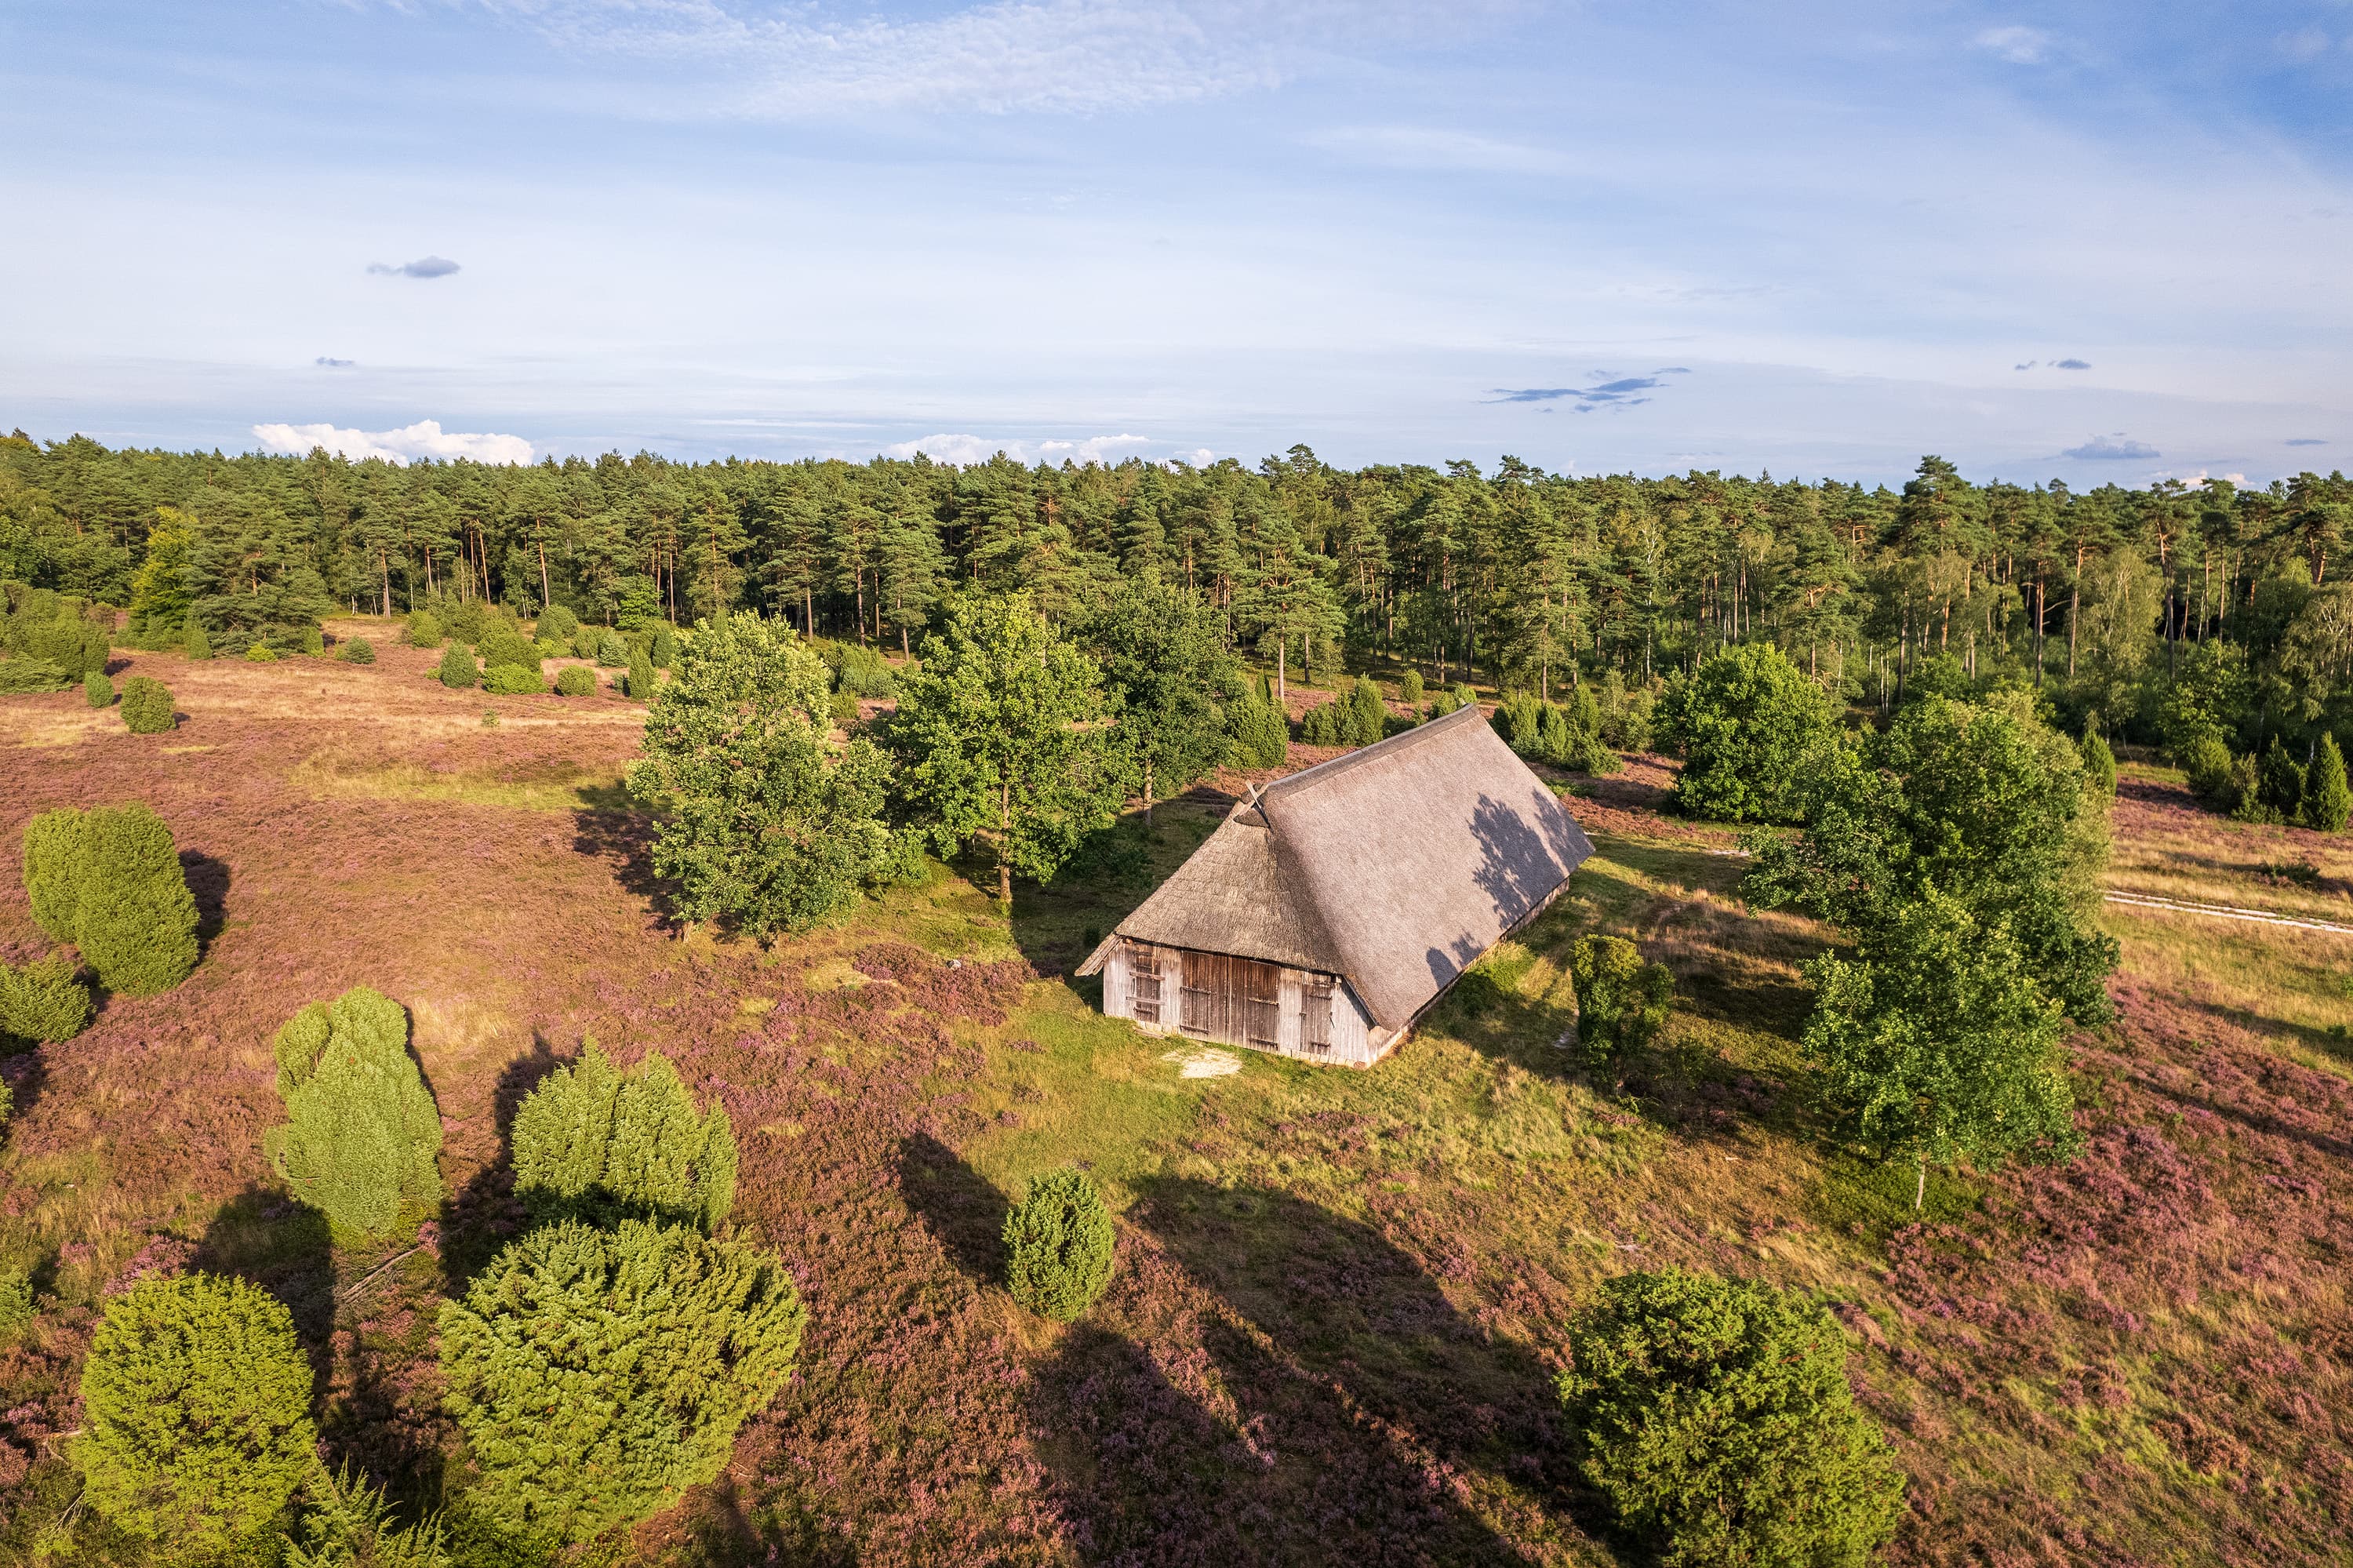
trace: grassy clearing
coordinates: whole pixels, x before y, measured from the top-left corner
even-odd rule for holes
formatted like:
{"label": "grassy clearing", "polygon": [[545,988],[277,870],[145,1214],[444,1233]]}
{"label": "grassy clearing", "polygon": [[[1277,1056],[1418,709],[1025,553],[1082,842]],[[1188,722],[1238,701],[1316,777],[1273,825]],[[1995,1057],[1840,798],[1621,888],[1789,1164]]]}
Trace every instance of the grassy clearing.
{"label": "grassy clearing", "polygon": [[[1765,1277],[1821,1292],[1852,1333],[1858,1386],[1910,1473],[1914,1514],[1888,1555],[1895,1563],[2342,1563],[2353,1350],[2353,1089],[2337,1029],[2353,1027],[2342,941],[2117,909],[2119,1022],[2074,1044],[2090,1148],[2067,1168],[1933,1175],[1925,1215],[1911,1213],[1912,1173],[1858,1160],[1822,1139],[1793,1046],[1808,1005],[1799,969],[1828,939],[1811,922],[1742,908],[1730,831],[1660,816],[1667,769],[1644,758],[1574,799],[1599,851],[1554,909],[1479,963],[1394,1057],[1370,1071],[1320,1070],[1243,1052],[1231,1075],[1187,1078],[1069,970],[1218,821],[1207,795],[1126,821],[1063,880],[1002,906],[952,868],[773,951],[673,931],[645,863],[645,823],[606,793],[635,747],[632,705],[451,694],[379,627],[377,665],[238,666],[147,654],[189,716],[168,747],[106,732],[27,746],[78,694],[0,703],[0,949],[36,949],[12,858],[22,817],[51,804],[147,798],[176,826],[207,925],[206,963],[168,997],[110,1001],[88,1035],[6,1064],[24,1111],[0,1154],[0,1260],[32,1267],[47,1301],[40,1325],[0,1358],[0,1436],[28,1472],[1,1500],[0,1552],[20,1559],[75,1491],[59,1453],[81,1351],[107,1287],[136,1266],[188,1263],[250,1274],[289,1300],[318,1366],[327,1444],[422,1508],[458,1497],[465,1476],[431,1361],[433,1306],[514,1232],[503,1126],[527,1085],[592,1033],[625,1064],[657,1047],[733,1113],[745,1153],[737,1225],[784,1252],[813,1309],[803,1373],[749,1430],[724,1480],[586,1562],[692,1564],[1332,1561],[1599,1563],[1614,1558],[1563,1463],[1547,1385],[1559,1320],[1610,1274],[1669,1263]],[[448,1130],[438,1251],[338,1255],[263,1170],[260,1138],[278,1115],[266,1043],[297,1006],[364,980],[404,1001]],[[2316,835],[2216,824],[2167,780],[2129,769],[2116,828],[2118,876],[2172,895],[2320,908],[2342,863]],[[1103,1303],[1068,1330],[1026,1319],[999,1287],[995,1241],[1006,1203],[1034,1173],[1069,1160],[1091,1166],[1120,1213],[1121,1269]],[[1565,1053],[1567,945],[1594,929],[1627,934],[1676,971],[1679,1007],[1655,1050],[1599,1080]],[[2295,853],[2322,883],[2267,885],[2245,869]],[[75,1561],[132,1560],[85,1527]]]}

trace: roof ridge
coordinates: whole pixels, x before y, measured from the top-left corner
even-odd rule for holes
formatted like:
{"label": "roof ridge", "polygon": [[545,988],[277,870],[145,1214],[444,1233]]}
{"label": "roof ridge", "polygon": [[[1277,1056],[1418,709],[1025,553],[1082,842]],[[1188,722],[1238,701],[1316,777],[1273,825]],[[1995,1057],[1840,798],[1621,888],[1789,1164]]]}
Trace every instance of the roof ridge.
{"label": "roof ridge", "polygon": [[1275,780],[1261,788],[1251,804],[1260,806],[1271,797],[1293,795],[1338,777],[1370,759],[1400,752],[1415,742],[1430,738],[1434,733],[1461,721],[1463,715],[1483,715],[1476,702],[1381,740]]}

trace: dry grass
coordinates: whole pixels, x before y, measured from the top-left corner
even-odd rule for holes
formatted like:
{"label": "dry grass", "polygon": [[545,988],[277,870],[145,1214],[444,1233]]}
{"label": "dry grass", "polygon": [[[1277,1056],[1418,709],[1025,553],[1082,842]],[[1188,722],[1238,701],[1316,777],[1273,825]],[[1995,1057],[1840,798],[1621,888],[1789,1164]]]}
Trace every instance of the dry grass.
{"label": "dry grass", "polygon": [[[1360,1074],[1247,1055],[1236,1075],[1189,1079],[1066,973],[1090,943],[1209,831],[1237,778],[1128,824],[1083,875],[1002,908],[947,872],[772,953],[670,931],[643,863],[643,822],[598,796],[635,747],[636,705],[445,693],[425,654],[375,629],[376,666],[201,664],[142,653],[189,716],[175,736],[64,735],[79,693],[0,704],[0,949],[36,949],[15,866],[23,818],[48,805],[145,798],[174,824],[208,917],[205,963],[170,996],[109,1002],[90,1033],[8,1065],[25,1110],[0,1155],[0,1260],[33,1266],[48,1299],[40,1326],[0,1357],[0,1476],[31,1462],[1,1507],[0,1552],[19,1554],[74,1491],[54,1438],[75,1425],[75,1369],[104,1290],[140,1257],[246,1271],[290,1299],[319,1365],[327,1444],[427,1505],[463,1489],[431,1358],[432,1304],[520,1223],[502,1176],[502,1123],[530,1079],[592,1033],[625,1063],[657,1047],[733,1114],[745,1155],[737,1224],[785,1254],[813,1308],[805,1370],[746,1434],[727,1478],[596,1560],[691,1563],[1605,1563],[1612,1557],[1566,1466],[1546,1386],[1561,1319],[1613,1273],[1669,1263],[1759,1275],[1825,1292],[1855,1334],[1857,1387],[1894,1434],[1914,1510],[1890,1559],[1907,1563],[2341,1562],[2349,1491],[2353,1099],[2334,1028],[2353,1024],[2341,942],[2112,910],[2125,949],[2117,1025],[2075,1042],[2091,1151],[2075,1166],[1933,1180],[1926,1224],[1912,1223],[1909,1175],[1861,1164],[1819,1138],[1791,1044],[1808,1006],[1798,968],[1826,938],[1807,921],[1743,910],[1727,832],[1657,815],[1668,772],[1653,759],[1577,789],[1599,850],[1568,899],[1474,969],[1395,1058]],[[340,1302],[382,1257],[336,1255],[262,1169],[259,1138],[275,1116],[267,1040],[300,1004],[364,980],[403,1001],[449,1131],[441,1243]],[[1098,1309],[1067,1330],[1024,1318],[995,1283],[994,1237],[1004,1206],[1036,1172],[1071,1159],[1091,1165],[1121,1213],[1122,1270]],[[2337,875],[2334,844],[2221,826],[2144,780],[2118,810],[2118,866],[2156,891],[2282,906],[2326,892],[2243,885],[2243,863],[2298,851]],[[1682,1005],[1655,1054],[1598,1083],[1554,1048],[1568,1020],[1566,945],[1590,927],[1626,932],[1676,969]],[[117,1552],[85,1522],[79,1561]]]}

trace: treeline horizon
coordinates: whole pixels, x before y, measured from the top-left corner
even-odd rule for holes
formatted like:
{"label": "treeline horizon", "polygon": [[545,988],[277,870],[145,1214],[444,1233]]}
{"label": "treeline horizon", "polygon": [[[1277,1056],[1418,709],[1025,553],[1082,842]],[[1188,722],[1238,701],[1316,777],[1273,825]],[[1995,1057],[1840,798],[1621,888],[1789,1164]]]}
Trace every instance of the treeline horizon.
{"label": "treeline horizon", "polygon": [[1720,647],[1767,641],[1848,701],[1885,707],[1923,658],[1944,656],[1977,684],[2019,682],[2044,692],[2060,723],[2163,740],[2166,705],[2185,680],[2204,683],[2206,716],[2249,745],[2343,728],[2339,688],[2353,671],[2353,605],[2339,605],[2353,529],[2353,480],[2308,472],[2261,487],[2163,480],[2143,489],[1970,482],[1934,455],[1902,487],[1720,475],[1566,477],[1519,461],[1333,468],[1303,445],[1258,463],[975,463],[914,459],[677,461],[643,452],[510,465],[109,449],[82,436],[39,444],[19,431],[0,440],[0,577],[128,606],[160,526],[196,616],[231,632],[344,609],[397,615],[447,599],[498,602],[528,615],[554,604],[599,624],[691,623],[718,610],[752,608],[786,618],[804,632],[912,652],[958,588],[1027,589],[1051,620],[1069,620],[1120,581],[1152,575],[1191,589],[1216,610],[1229,644],[1314,680],[1391,662],[1546,695],[1611,670],[1638,683],[1686,670]]}

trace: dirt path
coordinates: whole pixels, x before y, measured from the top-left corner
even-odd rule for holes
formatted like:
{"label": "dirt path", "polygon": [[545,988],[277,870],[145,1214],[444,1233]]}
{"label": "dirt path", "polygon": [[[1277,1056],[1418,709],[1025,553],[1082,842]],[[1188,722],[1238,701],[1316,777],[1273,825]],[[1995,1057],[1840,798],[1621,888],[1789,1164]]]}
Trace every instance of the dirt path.
{"label": "dirt path", "polygon": [[2324,921],[2302,919],[2267,911],[2238,906],[2177,900],[2151,895],[2109,891],[2105,895],[2107,902],[2136,907],[2247,921],[2334,933],[2353,935],[2353,926]]}

